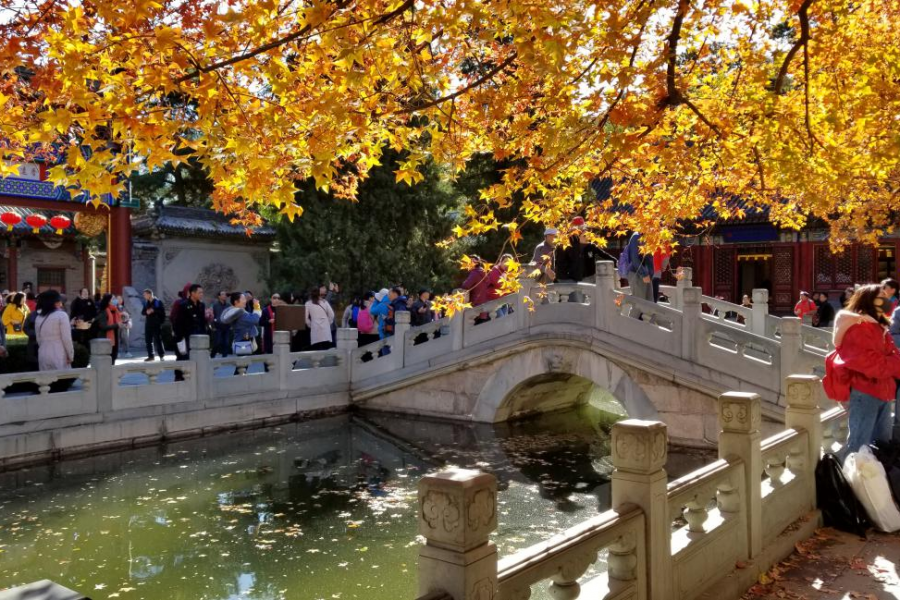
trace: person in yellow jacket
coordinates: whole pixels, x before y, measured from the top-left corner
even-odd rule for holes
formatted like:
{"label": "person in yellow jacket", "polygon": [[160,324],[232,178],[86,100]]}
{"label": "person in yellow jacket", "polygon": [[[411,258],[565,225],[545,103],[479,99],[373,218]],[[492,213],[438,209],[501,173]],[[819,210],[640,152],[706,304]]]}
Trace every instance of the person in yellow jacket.
{"label": "person in yellow jacket", "polygon": [[4,309],[2,315],[2,324],[6,329],[6,334],[15,334],[22,333],[25,320],[28,315],[29,311],[25,302],[25,295],[22,293],[16,293]]}

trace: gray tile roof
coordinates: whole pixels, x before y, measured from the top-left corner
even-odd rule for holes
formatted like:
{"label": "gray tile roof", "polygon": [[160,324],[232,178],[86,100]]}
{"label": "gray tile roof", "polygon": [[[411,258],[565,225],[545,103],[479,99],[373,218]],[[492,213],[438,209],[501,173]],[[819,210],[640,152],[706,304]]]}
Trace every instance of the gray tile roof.
{"label": "gray tile roof", "polygon": [[[232,224],[230,216],[208,209],[171,206],[163,205],[158,209],[136,218],[132,220],[133,234],[138,235],[151,235],[158,233],[175,236],[230,237],[241,237],[248,238],[246,227]],[[275,229],[267,224],[250,230],[253,232],[248,241],[254,238],[261,239],[271,239],[275,237]]]}

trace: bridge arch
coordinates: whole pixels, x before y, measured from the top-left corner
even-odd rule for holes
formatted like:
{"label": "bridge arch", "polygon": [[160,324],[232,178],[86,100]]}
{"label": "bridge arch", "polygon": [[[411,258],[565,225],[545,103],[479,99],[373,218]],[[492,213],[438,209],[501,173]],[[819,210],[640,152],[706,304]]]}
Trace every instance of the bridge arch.
{"label": "bridge arch", "polygon": [[659,414],[653,403],[642,388],[626,371],[603,355],[576,346],[554,345],[529,349],[506,358],[487,380],[478,395],[472,415],[473,420],[484,422],[500,422],[538,412],[546,412],[586,403],[605,404],[618,404],[630,418],[659,419]]}

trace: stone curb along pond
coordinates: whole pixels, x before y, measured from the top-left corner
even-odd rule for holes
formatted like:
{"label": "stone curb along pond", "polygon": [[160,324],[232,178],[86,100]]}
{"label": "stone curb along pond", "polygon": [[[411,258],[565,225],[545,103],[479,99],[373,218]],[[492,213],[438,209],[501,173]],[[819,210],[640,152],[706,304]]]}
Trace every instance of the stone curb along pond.
{"label": "stone curb along pond", "polygon": [[[481,469],[497,475],[499,486],[499,529],[494,539],[502,556],[539,541],[609,508],[609,415],[588,406],[524,421],[493,425],[431,420],[380,413],[345,414],[262,429],[249,430],[0,473],[0,589],[47,578],[99,600],[109,598],[154,600],[339,599],[392,600],[415,597],[417,552],[416,484],[423,474],[451,465]],[[715,459],[712,453],[670,451],[669,474],[674,478]]]}

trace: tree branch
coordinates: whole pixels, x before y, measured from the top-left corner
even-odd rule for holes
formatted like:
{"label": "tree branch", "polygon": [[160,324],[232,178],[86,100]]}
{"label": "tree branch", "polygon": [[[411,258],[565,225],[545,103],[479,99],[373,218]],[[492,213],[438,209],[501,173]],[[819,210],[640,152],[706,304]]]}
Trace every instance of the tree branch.
{"label": "tree branch", "polygon": [[766,192],[766,188],[765,173],[762,158],[757,146],[753,146],[753,153],[757,164],[757,168],[760,182],[761,190],[764,194]]}
{"label": "tree branch", "polygon": [[805,47],[809,40],[809,27],[808,10],[813,0],[804,0],[798,12],[798,17],[801,27],[801,36],[790,49],[783,61],[774,85],[774,90],[775,94],[782,94],[789,66],[794,57],[801,47]]}
{"label": "tree branch", "polygon": [[704,124],[717,134],[720,138],[724,137],[722,131],[706,117],[702,113],[696,105],[685,96],[682,96],[682,103],[686,105]]}
{"label": "tree branch", "polygon": [[676,106],[682,103],[683,96],[676,84],[676,71],[677,49],[683,23],[689,4],[689,0],[679,0],[678,8],[674,19],[672,28],[666,42],[667,64],[666,82],[667,92],[666,103],[671,106]]}
{"label": "tree branch", "polygon": [[409,114],[424,110],[454,99],[481,85],[492,78],[501,71],[512,63],[517,58],[517,54],[514,50],[506,59],[481,77],[475,81],[451,94],[430,101],[417,106],[394,111],[392,114]]}
{"label": "tree branch", "polygon": [[[191,79],[202,73],[208,73],[247,60],[296,40],[310,33],[312,29],[311,25],[306,25],[298,30],[248,51],[224,60],[205,66],[201,66],[195,71],[184,75],[175,80],[174,84],[179,84]],[[333,15],[350,4],[354,0],[338,0],[333,11],[329,17]],[[381,24],[391,19],[384,19],[389,15],[393,18],[399,14],[396,10],[377,18],[376,23]]]}

